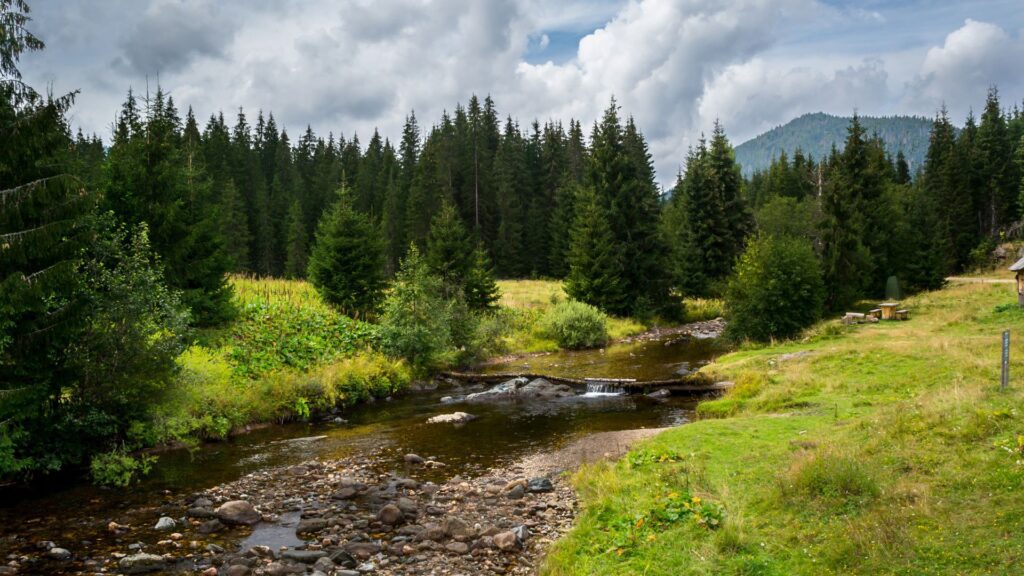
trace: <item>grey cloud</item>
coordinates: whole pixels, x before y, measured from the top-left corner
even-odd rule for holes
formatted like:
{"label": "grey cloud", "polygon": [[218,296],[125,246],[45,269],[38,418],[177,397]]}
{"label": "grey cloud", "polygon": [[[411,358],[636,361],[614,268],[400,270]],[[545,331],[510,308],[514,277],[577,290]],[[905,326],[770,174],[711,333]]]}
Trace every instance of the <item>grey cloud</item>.
{"label": "grey cloud", "polygon": [[239,23],[227,17],[218,2],[202,0],[156,0],[146,11],[142,18],[120,44],[123,52],[111,61],[114,67],[134,75],[154,75],[181,71],[197,57],[222,57],[234,36],[235,28]]}

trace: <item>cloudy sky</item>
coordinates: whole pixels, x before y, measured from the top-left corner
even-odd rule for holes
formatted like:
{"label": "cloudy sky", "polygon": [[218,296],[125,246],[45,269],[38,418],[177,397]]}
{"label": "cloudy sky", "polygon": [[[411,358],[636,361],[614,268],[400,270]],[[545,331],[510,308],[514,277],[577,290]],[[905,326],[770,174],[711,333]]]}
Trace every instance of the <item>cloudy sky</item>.
{"label": "cloudy sky", "polygon": [[309,123],[319,133],[359,134],[365,142],[375,126],[394,139],[410,109],[427,125],[473,93],[493,95],[501,114],[510,114],[522,121],[577,118],[590,125],[614,94],[627,114],[632,114],[650,141],[661,182],[671,181],[687,147],[719,117],[735,144],[806,112],[933,115],[944,101],[957,122],[983,102],[987,85],[997,84],[1006,104],[1024,99],[1024,0],[569,0],[561,2],[533,0],[31,0],[35,30],[47,44],[46,51],[23,58],[22,69],[33,86],[51,85],[55,92],[81,89],[72,122],[107,139],[115,114],[129,87],[141,92],[159,82],[183,109],[190,104],[201,118],[219,110],[269,111],[295,135]]}

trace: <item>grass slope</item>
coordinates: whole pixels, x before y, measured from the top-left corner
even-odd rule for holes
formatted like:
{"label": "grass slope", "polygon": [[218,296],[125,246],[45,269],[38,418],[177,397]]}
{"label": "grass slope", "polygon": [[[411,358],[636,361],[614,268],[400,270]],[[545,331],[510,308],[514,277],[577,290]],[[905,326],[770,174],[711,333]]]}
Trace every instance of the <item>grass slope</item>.
{"label": "grass slope", "polygon": [[[831,321],[815,328],[805,340],[733,352],[705,369],[738,383],[726,397],[700,405],[701,420],[662,434],[619,461],[588,466],[574,476],[583,505],[576,529],[555,545],[541,572],[548,575],[635,574],[659,575],[708,574],[767,575],[816,574],[1015,574],[1024,560],[1024,413],[1024,377],[1013,378],[1009,391],[998,390],[1001,330],[1024,335],[1024,312],[1004,304],[1016,301],[1011,286],[966,283],[910,299],[911,321],[844,328]],[[698,514],[665,514],[673,495],[691,495],[703,505],[725,509],[720,527],[711,530]],[[1017,335],[1011,350],[1011,374],[1024,374],[1024,346]]]}

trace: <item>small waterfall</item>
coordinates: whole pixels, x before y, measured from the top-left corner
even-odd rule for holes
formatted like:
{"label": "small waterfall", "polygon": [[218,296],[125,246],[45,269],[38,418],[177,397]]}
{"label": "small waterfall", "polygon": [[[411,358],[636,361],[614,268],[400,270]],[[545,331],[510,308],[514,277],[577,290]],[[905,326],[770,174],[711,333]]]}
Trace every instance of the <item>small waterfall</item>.
{"label": "small waterfall", "polygon": [[624,395],[627,392],[621,387],[613,384],[598,382],[592,382],[587,384],[586,391],[583,395],[585,397],[593,397],[616,396]]}

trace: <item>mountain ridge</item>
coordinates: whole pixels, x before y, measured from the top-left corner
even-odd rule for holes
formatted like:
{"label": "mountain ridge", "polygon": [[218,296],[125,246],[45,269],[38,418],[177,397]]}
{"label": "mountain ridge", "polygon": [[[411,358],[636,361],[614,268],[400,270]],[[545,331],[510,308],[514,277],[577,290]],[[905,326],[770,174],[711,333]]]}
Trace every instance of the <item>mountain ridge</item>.
{"label": "mountain ridge", "polygon": [[[749,176],[759,170],[764,170],[784,151],[790,158],[797,149],[817,160],[829,155],[833,142],[839,150],[843,149],[848,126],[852,117],[834,115],[820,112],[804,114],[746,141],[735,147],[736,160],[741,165],[744,175]],[[927,151],[933,120],[918,116],[906,115],[877,116],[858,116],[868,135],[878,133],[884,142],[888,152],[893,155],[902,150],[913,173],[922,165]]]}

